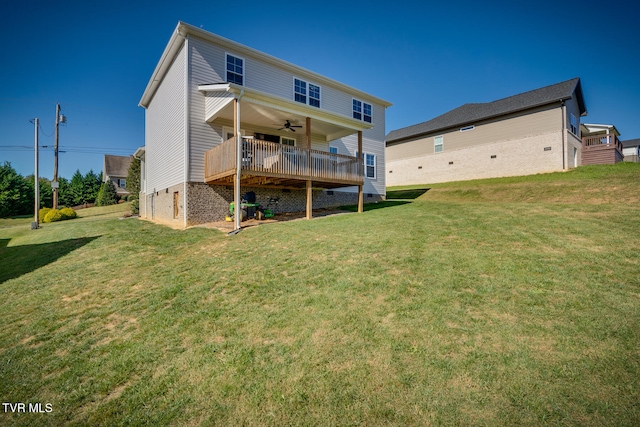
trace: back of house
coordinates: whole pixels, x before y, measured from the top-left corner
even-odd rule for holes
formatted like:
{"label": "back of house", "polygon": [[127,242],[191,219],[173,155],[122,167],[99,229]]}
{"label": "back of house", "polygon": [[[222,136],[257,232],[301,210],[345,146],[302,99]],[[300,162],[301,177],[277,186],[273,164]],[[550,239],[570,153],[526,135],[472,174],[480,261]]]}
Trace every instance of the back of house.
{"label": "back of house", "polygon": [[370,201],[383,199],[385,195],[385,110],[391,104],[374,96],[256,50],[184,23],[179,22],[149,82],[140,102],[146,113],[145,148],[138,153],[142,161],[141,216],[186,227],[196,224],[225,219],[239,181],[243,193],[255,192],[258,203],[266,204],[270,199],[278,199],[279,211],[295,211],[357,203],[359,195]]}

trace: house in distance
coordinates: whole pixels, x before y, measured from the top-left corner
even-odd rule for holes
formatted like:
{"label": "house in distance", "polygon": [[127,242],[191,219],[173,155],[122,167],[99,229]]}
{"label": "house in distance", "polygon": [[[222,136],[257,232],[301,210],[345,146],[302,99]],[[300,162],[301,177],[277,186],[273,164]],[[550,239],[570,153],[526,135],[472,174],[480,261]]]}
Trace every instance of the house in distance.
{"label": "house in distance", "polygon": [[146,130],[145,147],[136,154],[141,160],[142,173],[140,211],[143,217],[184,227],[224,219],[229,212],[229,204],[248,192],[255,193],[257,202],[265,204],[271,198],[279,198],[279,211],[305,211],[310,218],[312,209],[381,200],[385,195],[385,110],[391,103],[359,90],[259,51],[179,21],[155,69],[139,103],[145,110]]}
{"label": "house in distance", "polygon": [[491,102],[466,104],[426,122],[391,131],[386,137],[387,182],[388,186],[433,183],[532,174],[567,170],[581,165],[582,151],[580,118],[588,114],[579,77],[566,81]]}

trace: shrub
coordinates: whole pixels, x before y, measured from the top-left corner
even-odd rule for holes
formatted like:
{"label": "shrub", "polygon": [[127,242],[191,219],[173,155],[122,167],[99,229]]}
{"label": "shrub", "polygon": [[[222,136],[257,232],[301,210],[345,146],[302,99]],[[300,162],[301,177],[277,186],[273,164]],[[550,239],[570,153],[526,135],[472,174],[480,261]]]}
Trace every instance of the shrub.
{"label": "shrub", "polygon": [[137,199],[133,199],[131,202],[130,208],[132,216],[133,215],[135,215],[139,214],[139,200]]}
{"label": "shrub", "polygon": [[67,207],[63,208],[59,211],[67,218],[65,219],[73,219],[77,217],[77,213],[71,208]]}
{"label": "shrub", "polygon": [[40,209],[38,214],[39,220],[40,223],[45,222],[44,219],[47,214],[53,209],[49,208],[46,208],[46,207]]}
{"label": "shrub", "polygon": [[60,221],[66,219],[60,211],[56,209],[51,209],[44,217],[44,221],[42,222],[48,223]]}

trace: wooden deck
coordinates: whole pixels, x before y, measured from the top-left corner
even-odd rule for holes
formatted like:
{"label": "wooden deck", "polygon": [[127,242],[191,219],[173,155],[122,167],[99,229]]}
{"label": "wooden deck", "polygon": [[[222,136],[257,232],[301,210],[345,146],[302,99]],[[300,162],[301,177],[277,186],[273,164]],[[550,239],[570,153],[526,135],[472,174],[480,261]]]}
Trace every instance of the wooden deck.
{"label": "wooden deck", "polygon": [[619,140],[615,134],[611,134],[607,135],[602,135],[583,137],[582,140],[582,165],[613,164],[623,161],[622,146]]}
{"label": "wooden deck", "polygon": [[[241,186],[292,188],[304,188],[307,181],[312,181],[315,188],[333,188],[363,184],[363,162],[355,157],[329,153],[317,150],[310,150],[253,139],[244,139],[242,143]],[[236,171],[236,138],[231,138],[205,153],[205,183],[217,185],[231,185]]]}

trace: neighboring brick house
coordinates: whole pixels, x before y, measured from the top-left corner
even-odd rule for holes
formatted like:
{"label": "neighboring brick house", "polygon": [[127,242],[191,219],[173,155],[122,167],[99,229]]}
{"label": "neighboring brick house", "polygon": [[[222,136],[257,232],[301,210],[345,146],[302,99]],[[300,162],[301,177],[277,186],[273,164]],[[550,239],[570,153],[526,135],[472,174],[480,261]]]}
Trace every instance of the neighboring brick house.
{"label": "neighboring brick house", "polygon": [[103,177],[102,178],[103,182],[110,180],[115,184],[117,194],[121,197],[126,197],[131,193],[127,190],[126,181],[128,175],[128,171],[132,160],[132,156],[104,155]]}
{"label": "neighboring brick house", "polygon": [[279,211],[306,211],[309,218],[313,209],[357,203],[361,210],[362,202],[382,200],[386,193],[384,165],[385,110],[391,104],[374,96],[267,54],[179,21],[139,102],[145,110],[145,147],[137,151],[142,173],[140,208],[140,216],[182,227],[225,219],[232,201],[240,202],[241,194],[255,192],[258,203],[266,204],[271,197],[280,198]]}
{"label": "neighboring brick house", "polygon": [[581,165],[581,152],[580,117],[585,116],[587,112],[579,77],[570,80],[492,102],[467,104],[426,122],[389,132],[386,138],[386,169],[388,186],[432,183],[509,176],[516,176],[565,170]]}

